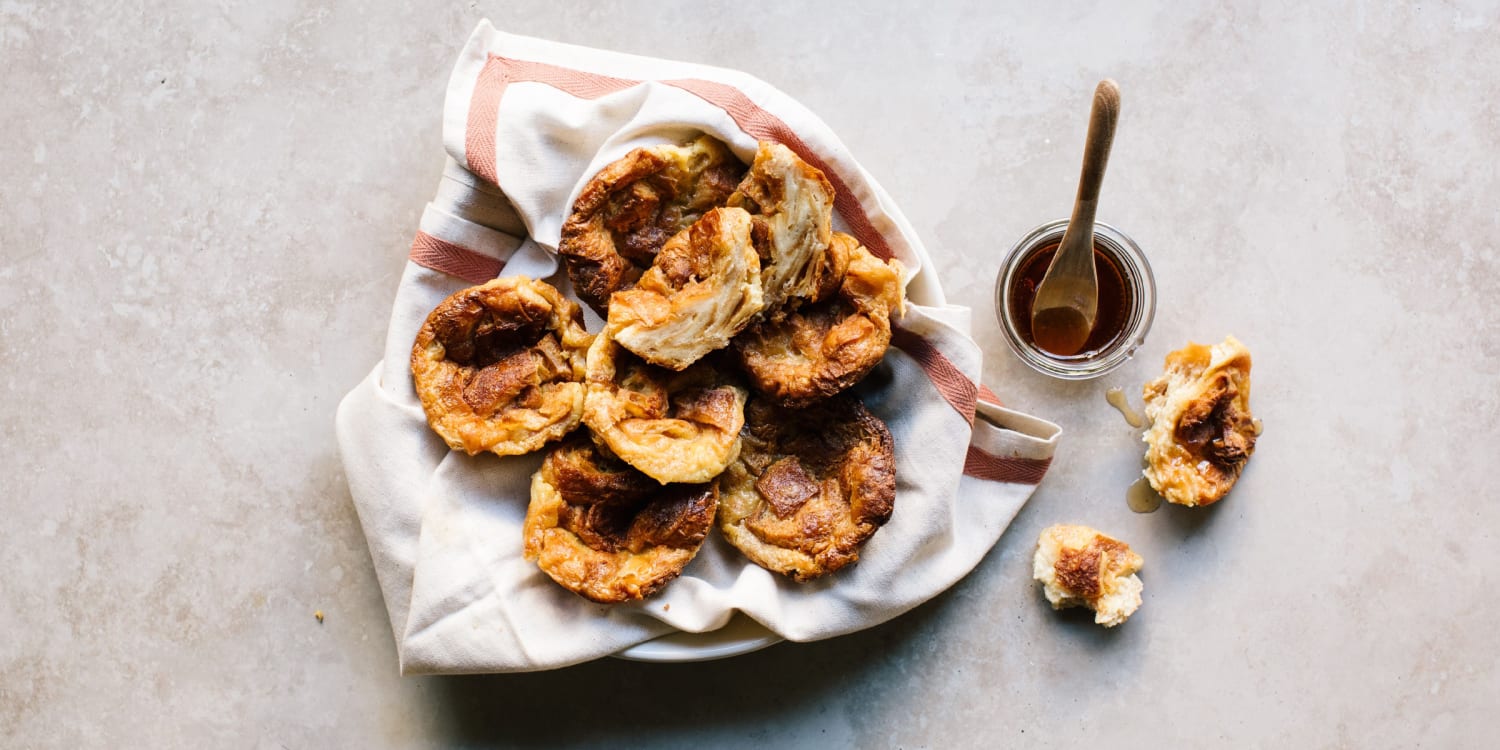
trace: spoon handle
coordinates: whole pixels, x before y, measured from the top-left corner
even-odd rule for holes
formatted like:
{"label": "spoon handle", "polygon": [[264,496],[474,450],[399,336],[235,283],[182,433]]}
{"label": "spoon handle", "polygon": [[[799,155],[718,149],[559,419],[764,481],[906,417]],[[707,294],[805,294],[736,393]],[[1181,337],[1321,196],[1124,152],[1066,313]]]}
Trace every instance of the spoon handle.
{"label": "spoon handle", "polygon": [[1112,144],[1120,110],[1120,89],[1112,79],[1104,79],[1096,88],[1092,105],[1075,208],[1071,221],[1071,225],[1091,227],[1094,223],[1095,211]]}

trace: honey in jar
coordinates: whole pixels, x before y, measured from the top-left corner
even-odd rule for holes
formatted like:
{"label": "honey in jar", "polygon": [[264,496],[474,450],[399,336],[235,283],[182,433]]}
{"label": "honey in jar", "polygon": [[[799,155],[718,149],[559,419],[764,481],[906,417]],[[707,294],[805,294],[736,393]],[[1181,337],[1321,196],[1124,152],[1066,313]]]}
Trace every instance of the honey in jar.
{"label": "honey in jar", "polygon": [[[1067,359],[1089,358],[1107,349],[1123,334],[1134,303],[1132,292],[1114,258],[1100,247],[1096,239],[1094,254],[1099,294],[1097,314],[1094,326],[1082,348],[1075,354],[1058,358]],[[1045,275],[1060,244],[1060,238],[1042,245],[1021,260],[1016,272],[1012,277],[1009,299],[1011,306],[1010,314],[1018,333],[1026,343],[1038,346],[1032,327],[1031,308],[1037,289]]]}

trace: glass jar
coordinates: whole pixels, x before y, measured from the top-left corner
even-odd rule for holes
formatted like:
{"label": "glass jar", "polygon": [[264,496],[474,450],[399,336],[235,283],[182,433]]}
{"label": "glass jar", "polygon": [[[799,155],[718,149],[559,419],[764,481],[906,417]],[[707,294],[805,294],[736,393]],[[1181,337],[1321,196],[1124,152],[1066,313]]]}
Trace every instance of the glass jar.
{"label": "glass jar", "polygon": [[[1007,341],[1013,351],[1031,368],[1049,376],[1071,380],[1091,379],[1116,369],[1129,359],[1144,341],[1154,317],[1155,299],[1154,277],[1149,263],[1133,240],[1119,229],[1102,222],[1096,222],[1094,232],[1096,259],[1101,289],[1101,308],[1096,325],[1096,337],[1105,337],[1104,326],[1113,320],[1116,331],[1096,343],[1094,337],[1084,352],[1070,356],[1055,355],[1037,346],[1030,338],[1029,300],[1040,272],[1046,272],[1041,256],[1054,250],[1064,235],[1069,220],[1059,219],[1042,224],[1029,232],[1011,248],[1002,265],[995,286],[996,314]],[[1107,310],[1103,304],[1107,293],[1113,293],[1118,309]]]}

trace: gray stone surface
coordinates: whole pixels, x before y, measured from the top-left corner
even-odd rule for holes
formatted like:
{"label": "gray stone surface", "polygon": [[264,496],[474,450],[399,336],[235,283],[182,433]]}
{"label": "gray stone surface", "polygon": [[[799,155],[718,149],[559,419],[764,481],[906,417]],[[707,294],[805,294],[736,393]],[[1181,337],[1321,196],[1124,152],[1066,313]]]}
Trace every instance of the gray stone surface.
{"label": "gray stone surface", "polygon": [[[513,3],[61,3],[0,2],[0,739],[5,747],[411,747],[465,745],[985,747],[997,744],[1232,747],[1487,746],[1499,694],[1495,451],[1500,435],[1500,211],[1497,8],[1492,2],[1307,6],[1302,3],[873,4]],[[666,666],[605,661],[538,676],[398,678],[390,631],[336,453],[331,424],[336,401],[374,364],[408,241],[440,171],[439,114],[447,71],[470,28],[486,15],[505,29],[591,45],[743,68],[779,86],[825,117],[897,199],[930,248],[949,295],[974,309],[990,385],[1012,405],[1057,420],[1068,430],[1051,474],[988,559],[949,593],[891,624],[827,643],[786,645],[724,662]],[[990,312],[991,278],[1006,247],[1028,228],[1069,209],[1090,86],[1104,75],[1120,80],[1126,102],[1100,215],[1136,236],[1158,271],[1157,325],[1136,361],[1098,382],[1062,385],[1032,374],[1007,352]],[[1217,508],[1132,515],[1123,503],[1141,448],[1102,395],[1113,384],[1136,392],[1172,347],[1235,333],[1255,352],[1254,406],[1267,431],[1241,485]],[[1080,615],[1050,612],[1028,575],[1036,532],[1058,520],[1090,523],[1130,541],[1146,557],[1144,607],[1127,625],[1106,633]]]}

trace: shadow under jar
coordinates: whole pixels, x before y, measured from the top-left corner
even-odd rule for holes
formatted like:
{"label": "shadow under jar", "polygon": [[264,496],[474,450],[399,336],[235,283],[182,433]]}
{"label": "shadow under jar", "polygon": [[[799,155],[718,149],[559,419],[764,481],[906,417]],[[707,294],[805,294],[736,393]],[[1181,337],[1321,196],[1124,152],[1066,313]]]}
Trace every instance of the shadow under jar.
{"label": "shadow under jar", "polygon": [[997,317],[1010,347],[1027,365],[1044,374],[1062,379],[1079,380],[1094,378],[1116,369],[1131,357],[1144,340],[1154,317],[1155,295],[1154,278],[1149,264],[1134,241],[1115,227],[1097,221],[1094,230],[1094,249],[1099,288],[1099,306],[1095,325],[1083,349],[1076,355],[1058,356],[1038,346],[1031,335],[1031,306],[1035,293],[1066,231],[1068,220],[1060,219],[1041,225],[1024,236],[1007,254],[996,281],[995,300]]}

